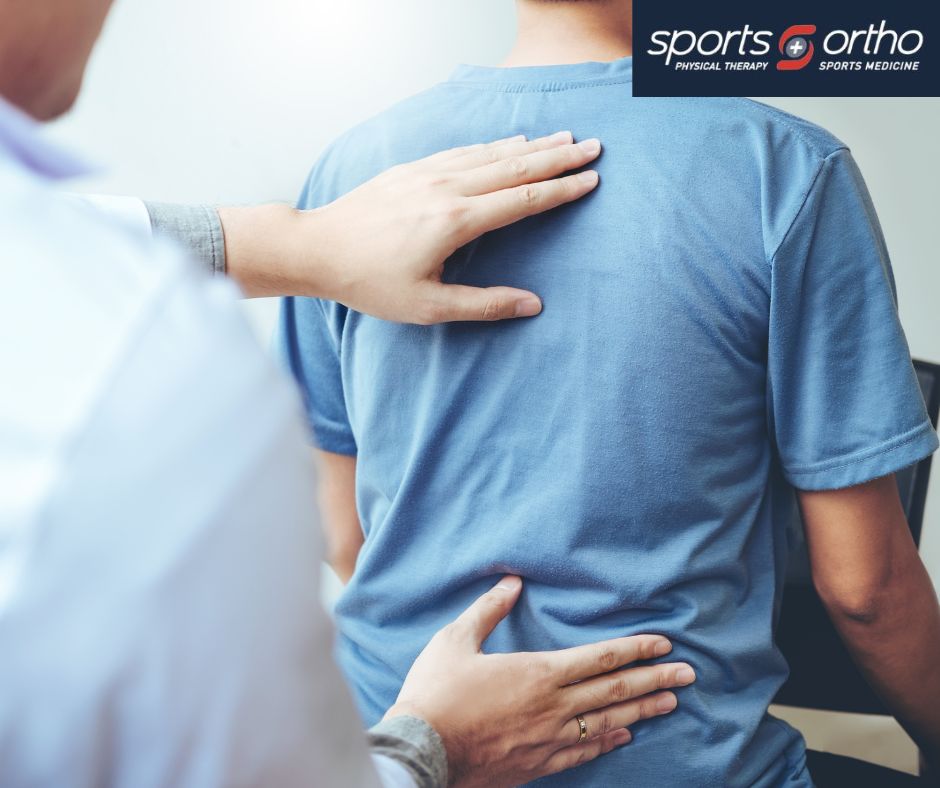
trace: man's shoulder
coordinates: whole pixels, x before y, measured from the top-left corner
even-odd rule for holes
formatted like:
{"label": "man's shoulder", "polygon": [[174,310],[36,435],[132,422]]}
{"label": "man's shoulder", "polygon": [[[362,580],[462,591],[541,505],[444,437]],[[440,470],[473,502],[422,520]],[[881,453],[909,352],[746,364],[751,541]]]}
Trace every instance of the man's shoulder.
{"label": "man's shoulder", "polygon": [[24,434],[43,440],[47,450],[79,429],[120,365],[134,354],[134,340],[160,320],[179,320],[179,313],[165,308],[173,292],[183,288],[198,288],[198,276],[179,251],[122,222],[111,219],[94,205],[52,190],[45,184],[26,178],[9,178],[0,190],[0,254],[6,286],[0,291],[0,333],[18,340],[0,343],[0,364],[18,385],[0,389],[0,420],[19,425]]}
{"label": "man's shoulder", "polygon": [[[108,298],[133,300],[144,297],[170,275],[165,261],[156,262],[155,257],[175,256],[155,243],[145,229],[111,215],[92,202],[79,196],[59,191],[40,181],[20,175],[4,179],[0,194],[0,244],[8,270],[4,276],[14,278],[23,293],[33,289],[49,296],[68,290],[68,303],[79,309],[85,300],[100,301]],[[5,299],[13,296],[5,289]]]}
{"label": "man's shoulder", "polygon": [[[755,205],[758,209],[765,256],[769,260],[788,231],[827,162],[840,153],[847,154],[847,145],[823,127],[775,107],[747,98],[690,98],[677,99],[652,99],[647,112],[652,114],[647,145],[657,147],[665,168],[678,168],[684,181],[701,187],[697,193],[707,196],[716,182],[738,210],[722,212],[723,219],[737,222]],[[657,138],[656,129],[670,129],[668,135]]]}
{"label": "man's shoulder", "polygon": [[648,103],[649,111],[662,116],[676,129],[681,125],[700,137],[710,139],[717,145],[733,142],[740,143],[737,148],[743,155],[750,155],[756,146],[762,147],[766,144],[781,148],[789,155],[797,154],[821,160],[848,146],[825,128],[806,119],[753,99],[733,97],[685,97],[687,98],[638,99]]}
{"label": "man's shoulder", "polygon": [[769,128],[792,137],[822,160],[839,150],[848,148],[844,142],[828,130],[804,118],[752,99],[731,99],[742,106],[740,111],[748,117],[752,117],[754,123],[764,125]]}
{"label": "man's shoulder", "polygon": [[454,147],[457,143],[437,144],[438,136],[451,137],[451,130],[447,129],[448,103],[454,100],[447,83],[439,83],[427,89],[404,98],[346,130],[327,146],[312,168],[299,202],[301,208],[311,208],[332,200],[353,189],[391,167],[420,159],[447,147]]}
{"label": "man's shoulder", "polygon": [[35,349],[41,353],[56,353],[56,346],[74,337],[77,353],[80,341],[91,347],[110,341],[124,326],[140,319],[146,304],[167,288],[185,265],[178,251],[154,240],[143,230],[109,215],[91,203],[72,195],[61,193],[40,184],[4,184],[0,199],[0,241],[7,285],[0,293],[1,322],[36,342],[52,346]]}
{"label": "man's shoulder", "polygon": [[[634,104],[631,113],[624,112],[624,131],[633,141],[636,130],[628,118],[635,117],[651,120],[649,127],[655,131],[655,144],[668,146],[670,140],[681,146],[694,137],[721,150],[726,158],[759,159],[767,166],[788,166],[785,157],[797,157],[810,161],[822,161],[837,151],[847,148],[846,144],[826,129],[808,120],[752,99],[731,97],[628,99]],[[429,155],[427,140],[435,138],[438,127],[447,127],[455,122],[449,106],[461,103],[460,85],[444,82],[402,100],[347,130],[328,147],[314,169],[313,176],[346,188],[337,189],[337,194],[355,186],[387,167]],[[779,155],[761,157],[761,152],[769,150]],[[670,131],[666,139],[662,135],[663,125]]]}

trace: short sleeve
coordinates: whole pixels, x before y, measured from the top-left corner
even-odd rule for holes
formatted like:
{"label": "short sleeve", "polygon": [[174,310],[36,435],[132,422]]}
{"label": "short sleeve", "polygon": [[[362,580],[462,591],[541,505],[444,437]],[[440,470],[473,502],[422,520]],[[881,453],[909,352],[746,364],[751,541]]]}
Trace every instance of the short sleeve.
{"label": "short sleeve", "polygon": [[[342,376],[341,342],[347,309],[341,305],[312,298],[289,297],[281,300],[277,331],[275,337],[275,352],[301,389],[308,421],[316,446],[324,451],[351,456],[357,455],[357,446],[347,412]],[[320,207],[339,197],[344,190],[340,180],[341,171],[335,166],[337,142],[330,146],[312,168],[297,203],[299,209],[308,210]]]}
{"label": "short sleeve", "polygon": [[351,456],[357,455],[357,444],[348,418],[342,376],[340,356],[340,336],[345,308],[327,304],[317,299],[291,297],[282,300],[276,342],[277,353],[301,388],[308,421],[317,447],[325,451]]}
{"label": "short sleeve", "polygon": [[860,172],[848,150],[841,149],[824,159],[792,224],[772,259],[768,361],[768,421],[786,479],[796,488],[810,490],[839,489],[891,474],[924,458],[937,449],[938,439],[929,421],[899,317],[890,260],[873,205]]}

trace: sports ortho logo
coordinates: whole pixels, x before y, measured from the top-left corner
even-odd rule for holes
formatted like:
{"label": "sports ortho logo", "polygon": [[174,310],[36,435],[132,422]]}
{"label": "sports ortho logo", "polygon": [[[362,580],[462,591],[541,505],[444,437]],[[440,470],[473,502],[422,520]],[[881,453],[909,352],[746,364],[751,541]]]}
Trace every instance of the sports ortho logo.
{"label": "sports ortho logo", "polygon": [[779,41],[779,51],[789,59],[778,61],[777,69],[783,71],[793,71],[803,69],[812,59],[814,52],[813,42],[805,38],[814,34],[817,29],[815,25],[793,25],[785,30]]}

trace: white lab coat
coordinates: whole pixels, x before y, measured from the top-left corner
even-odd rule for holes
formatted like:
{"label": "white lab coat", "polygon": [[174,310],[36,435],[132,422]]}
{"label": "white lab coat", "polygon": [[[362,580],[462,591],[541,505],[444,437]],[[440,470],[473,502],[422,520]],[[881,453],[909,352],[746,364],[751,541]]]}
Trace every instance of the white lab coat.
{"label": "white lab coat", "polygon": [[[332,626],[317,597],[322,549],[315,514],[313,474],[297,394],[257,345],[239,310],[233,285],[207,279],[172,248],[156,244],[145,231],[53,193],[51,181],[79,170],[73,161],[43,141],[36,125],[0,101],[0,785],[49,786],[372,786],[380,783],[356,714],[331,654]],[[413,785],[405,770],[389,759],[377,759],[385,785]]]}

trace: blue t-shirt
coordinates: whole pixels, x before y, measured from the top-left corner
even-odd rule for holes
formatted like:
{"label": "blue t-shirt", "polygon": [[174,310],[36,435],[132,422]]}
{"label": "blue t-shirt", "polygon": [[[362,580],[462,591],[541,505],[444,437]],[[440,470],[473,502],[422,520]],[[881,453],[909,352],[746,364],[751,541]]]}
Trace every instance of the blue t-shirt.
{"label": "blue t-shirt", "polygon": [[367,723],[373,724],[393,702],[411,663],[432,635],[507,571],[526,579],[521,602],[485,645],[489,652],[554,649],[635,633],[663,633],[697,672],[697,683],[678,692],[679,707],[671,716],[634,725],[634,743],[544,785],[809,785],[801,735],[766,712],[788,669],[772,638],[796,497],[792,490],[841,488],[895,472],[936,449],[898,315],[888,253],[864,182],[846,146],[817,126],[746,99],[632,98],[630,58],[616,62],[508,69],[461,67],[451,80],[390,109],[339,139],[315,167],[299,204],[309,209],[334,199],[390,166],[454,146],[525,133],[531,138],[563,129],[603,140],[599,190],[580,202],[487,235],[456,253],[445,268],[446,281],[527,288],[543,297],[545,311],[534,319],[421,327],[384,322],[318,299],[287,299],[281,313],[280,349],[305,391],[311,426],[322,449],[357,456],[357,505],[366,538],[353,579],[337,605],[340,659]]}

